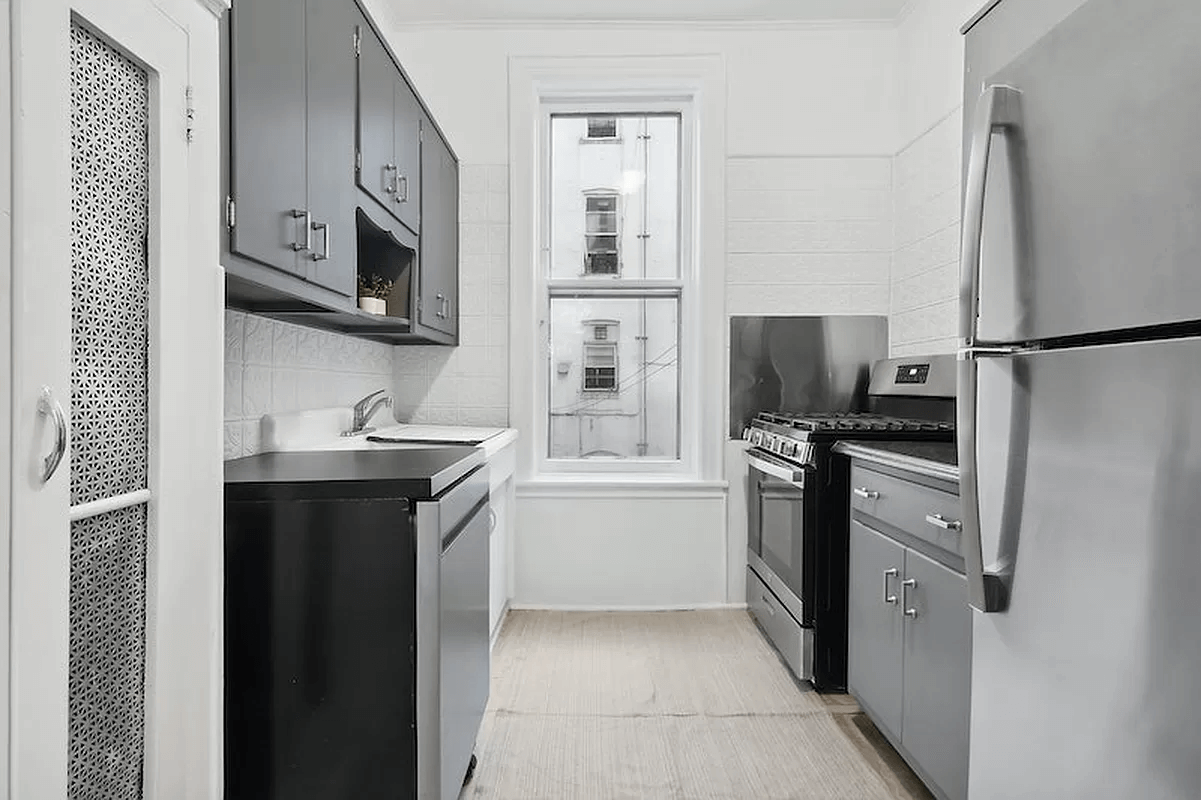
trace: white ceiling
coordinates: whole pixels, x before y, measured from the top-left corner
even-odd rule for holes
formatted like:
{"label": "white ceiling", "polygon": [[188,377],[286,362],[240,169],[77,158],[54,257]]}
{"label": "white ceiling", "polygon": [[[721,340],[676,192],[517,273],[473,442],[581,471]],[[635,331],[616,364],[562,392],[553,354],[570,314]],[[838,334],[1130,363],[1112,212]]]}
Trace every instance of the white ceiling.
{"label": "white ceiling", "polygon": [[389,14],[397,23],[509,23],[651,22],[656,23],[685,22],[716,23],[826,22],[840,20],[895,20],[907,4],[907,0],[384,0],[377,4],[387,6]]}

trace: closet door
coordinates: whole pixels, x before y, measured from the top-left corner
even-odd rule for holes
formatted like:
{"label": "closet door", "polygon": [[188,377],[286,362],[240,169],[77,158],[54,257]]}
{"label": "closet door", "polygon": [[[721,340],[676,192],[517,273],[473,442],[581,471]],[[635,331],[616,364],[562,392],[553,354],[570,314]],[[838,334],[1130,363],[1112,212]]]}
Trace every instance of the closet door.
{"label": "closet door", "polygon": [[176,612],[163,599],[160,568],[187,527],[180,525],[179,465],[197,454],[182,407],[171,407],[190,386],[172,382],[186,359],[187,302],[210,303],[208,295],[188,298],[189,193],[187,100],[189,32],[151,0],[18,0],[14,17],[14,41],[23,44],[15,65],[14,164],[38,166],[14,173],[13,346],[13,419],[8,797],[124,800],[159,796],[157,763],[172,722],[160,715],[158,694],[179,678],[164,670],[165,625]]}

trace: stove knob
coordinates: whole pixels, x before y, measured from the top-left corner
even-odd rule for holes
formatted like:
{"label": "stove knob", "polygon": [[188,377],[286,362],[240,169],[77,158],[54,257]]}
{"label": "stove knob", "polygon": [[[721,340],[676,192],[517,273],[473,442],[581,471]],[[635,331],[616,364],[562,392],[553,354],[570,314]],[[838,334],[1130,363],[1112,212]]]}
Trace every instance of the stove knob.
{"label": "stove knob", "polygon": [[788,446],[787,455],[794,456],[797,451],[797,442],[790,442]]}

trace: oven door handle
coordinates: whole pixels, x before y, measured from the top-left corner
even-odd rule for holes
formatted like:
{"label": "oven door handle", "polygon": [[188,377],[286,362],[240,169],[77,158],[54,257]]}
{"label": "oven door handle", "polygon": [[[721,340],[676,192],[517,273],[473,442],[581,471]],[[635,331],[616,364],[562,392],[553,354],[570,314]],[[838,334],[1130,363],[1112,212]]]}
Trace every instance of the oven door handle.
{"label": "oven door handle", "polygon": [[805,472],[803,468],[798,468],[781,460],[771,459],[761,454],[753,454],[749,452],[745,455],[751,467],[767,474],[785,481],[798,487],[804,487]]}

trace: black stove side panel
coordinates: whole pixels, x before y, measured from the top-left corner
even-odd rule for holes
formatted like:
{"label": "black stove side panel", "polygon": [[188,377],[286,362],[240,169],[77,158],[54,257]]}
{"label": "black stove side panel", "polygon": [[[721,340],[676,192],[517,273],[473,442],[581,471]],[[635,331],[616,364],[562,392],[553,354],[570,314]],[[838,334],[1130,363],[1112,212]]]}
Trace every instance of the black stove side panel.
{"label": "black stove side panel", "polygon": [[812,584],[815,596],[813,684],[818,691],[841,692],[846,690],[848,622],[849,528],[849,461],[846,457],[830,453],[828,445],[816,460],[820,466],[815,475],[819,485],[818,491],[806,493],[815,500],[807,505],[813,509],[812,528],[807,514],[806,531],[813,531],[816,535],[806,537],[808,546],[813,548],[813,559],[807,562],[807,569],[812,568]]}

